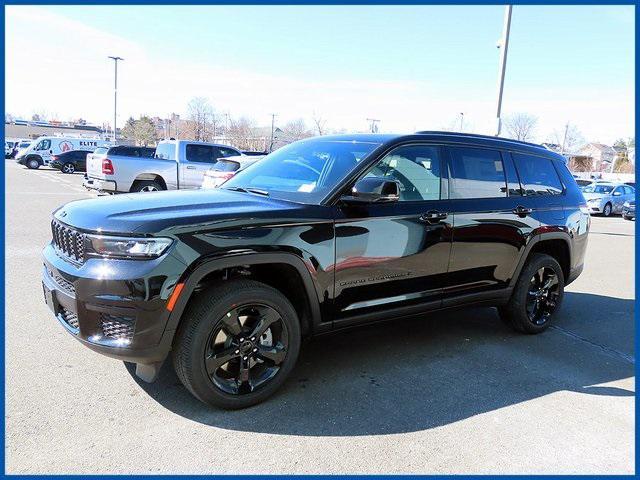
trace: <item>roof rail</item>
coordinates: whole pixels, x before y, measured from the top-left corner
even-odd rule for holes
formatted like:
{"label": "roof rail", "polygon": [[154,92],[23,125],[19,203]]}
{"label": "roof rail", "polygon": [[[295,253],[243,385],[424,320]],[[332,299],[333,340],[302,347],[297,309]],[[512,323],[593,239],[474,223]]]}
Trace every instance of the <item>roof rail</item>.
{"label": "roof rail", "polygon": [[459,132],[443,131],[417,131],[416,134],[432,134],[445,135],[458,136],[480,138],[486,139],[497,140],[536,147],[540,148],[544,148],[539,144],[506,138],[502,137],[486,135]]}

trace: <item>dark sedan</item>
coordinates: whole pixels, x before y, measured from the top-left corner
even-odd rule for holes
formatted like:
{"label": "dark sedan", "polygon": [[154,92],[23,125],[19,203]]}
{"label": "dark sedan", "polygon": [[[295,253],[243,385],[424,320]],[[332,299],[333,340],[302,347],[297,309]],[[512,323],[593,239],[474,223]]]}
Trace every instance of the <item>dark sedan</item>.
{"label": "dark sedan", "polygon": [[92,153],[92,151],[80,150],[74,150],[62,153],[58,155],[53,155],[49,165],[53,168],[60,170],[64,173],[68,174],[72,174],[77,171],[86,171],[86,155]]}

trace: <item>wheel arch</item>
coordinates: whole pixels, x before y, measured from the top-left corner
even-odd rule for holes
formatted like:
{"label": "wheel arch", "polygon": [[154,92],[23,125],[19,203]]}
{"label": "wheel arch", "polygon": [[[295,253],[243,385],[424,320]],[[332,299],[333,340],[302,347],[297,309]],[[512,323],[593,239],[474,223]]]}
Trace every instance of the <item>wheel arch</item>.
{"label": "wheel arch", "polygon": [[[253,278],[279,290],[287,296],[298,313],[303,334],[311,334],[322,320],[318,295],[310,272],[303,260],[294,254],[281,252],[283,253],[256,253],[236,255],[227,257],[205,260],[193,268],[188,270],[180,281],[184,286],[171,312],[167,325],[167,331],[176,331],[180,323],[182,315],[188,304],[197,293],[198,287],[209,278],[218,278],[230,270],[249,267],[261,272],[263,274],[248,278]],[[291,291],[283,288],[279,281],[285,279],[292,280],[294,285],[297,279],[300,291],[304,293],[304,299],[289,298]],[[276,267],[271,269],[268,275],[264,275],[267,267]],[[291,274],[295,272],[297,278],[293,278],[285,273]]]}
{"label": "wheel arch", "polygon": [[164,190],[167,190],[167,186],[166,182],[163,177],[159,174],[149,173],[142,173],[138,174],[132,183],[129,191],[133,191],[134,187],[139,183],[143,181],[152,181],[156,182],[162,186]]}
{"label": "wheel arch", "polygon": [[571,239],[567,233],[561,232],[545,232],[537,235],[527,246],[524,252],[511,280],[510,286],[514,287],[524,266],[533,253],[543,253],[551,256],[557,260],[562,269],[565,281],[568,282],[571,270],[571,262],[572,256]]}

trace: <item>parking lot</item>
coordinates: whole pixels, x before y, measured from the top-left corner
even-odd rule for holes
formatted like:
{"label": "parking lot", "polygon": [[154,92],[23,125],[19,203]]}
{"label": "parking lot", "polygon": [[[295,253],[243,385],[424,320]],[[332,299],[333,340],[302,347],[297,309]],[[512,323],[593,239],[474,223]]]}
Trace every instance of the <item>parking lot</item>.
{"label": "parking lot", "polygon": [[44,168],[32,171],[6,160],[6,472],[12,474],[41,473],[345,473],[573,473],[630,474],[634,472],[634,223],[617,217],[593,219],[584,274],[568,287],[557,325],[540,336],[518,335],[501,323],[494,309],[467,309],[378,325],[316,339],[304,346],[298,366],[285,386],[267,402],[246,410],[230,412],[207,408],[186,392],[167,361],[157,383],[142,384],[123,363],[100,356],[81,346],[55,321],[42,300],[40,251],[50,239],[50,212],[61,204],[91,196],[82,187],[82,174],[66,175]]}

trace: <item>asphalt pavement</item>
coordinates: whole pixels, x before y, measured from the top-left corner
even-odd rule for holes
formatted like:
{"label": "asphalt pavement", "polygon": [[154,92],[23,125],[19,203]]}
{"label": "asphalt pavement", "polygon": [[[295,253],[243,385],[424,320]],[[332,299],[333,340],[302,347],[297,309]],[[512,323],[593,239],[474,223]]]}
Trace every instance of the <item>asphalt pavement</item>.
{"label": "asphalt pavement", "polygon": [[128,366],[85,349],[58,324],[44,304],[40,285],[42,248],[50,239],[50,213],[61,204],[92,196],[82,188],[82,174],[68,175],[47,169],[32,171],[6,160],[6,228],[6,472],[12,474],[41,473],[441,473],[629,474],[634,472],[634,333],[634,223],[618,218],[593,218],[584,274],[568,287],[557,325],[540,336],[517,335],[502,324],[493,308],[467,309],[376,325],[316,339],[304,346],[299,363],[285,386],[265,403],[246,410],[230,412],[208,408],[187,394],[167,361],[156,384],[139,383]]}

